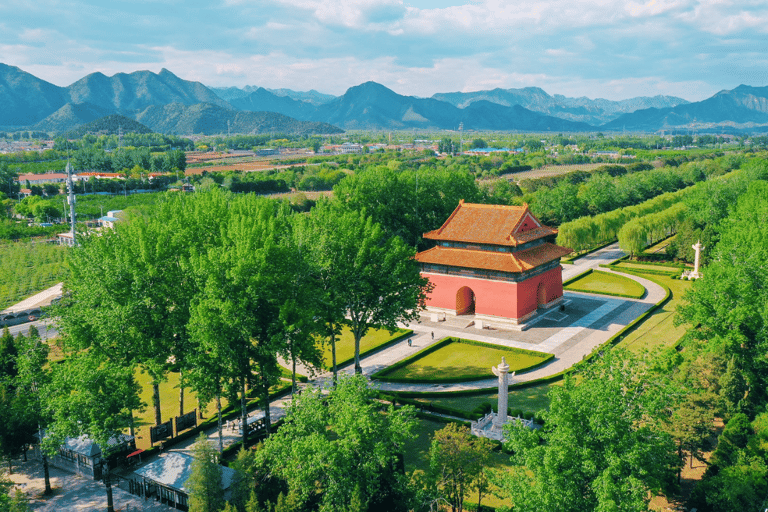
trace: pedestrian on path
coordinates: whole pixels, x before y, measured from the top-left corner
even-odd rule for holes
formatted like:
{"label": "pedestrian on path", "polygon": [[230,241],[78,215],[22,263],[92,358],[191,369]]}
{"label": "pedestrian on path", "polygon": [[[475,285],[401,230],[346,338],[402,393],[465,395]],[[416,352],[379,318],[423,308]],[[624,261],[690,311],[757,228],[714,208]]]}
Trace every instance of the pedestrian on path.
{"label": "pedestrian on path", "polygon": [[413,346],[412,345],[412,341],[410,337],[407,341],[409,347]]}
{"label": "pedestrian on path", "polygon": [[433,332],[432,330],[431,335],[432,340],[434,340],[434,330]]}

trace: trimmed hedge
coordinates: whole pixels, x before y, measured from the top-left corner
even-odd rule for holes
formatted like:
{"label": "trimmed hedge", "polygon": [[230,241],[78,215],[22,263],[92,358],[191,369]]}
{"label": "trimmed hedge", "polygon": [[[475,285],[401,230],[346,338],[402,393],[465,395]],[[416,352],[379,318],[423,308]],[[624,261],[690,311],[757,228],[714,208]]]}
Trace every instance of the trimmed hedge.
{"label": "trimmed hedge", "polygon": [[475,376],[437,379],[398,378],[386,377],[391,373],[411,364],[429,354],[447,346],[452,343],[458,343],[486,348],[491,348],[506,351],[515,354],[520,354],[539,357],[544,356],[542,361],[524,369],[523,371],[519,371],[518,374],[523,374],[531,371],[547,363],[554,358],[554,355],[530,350],[520,349],[486,343],[473,340],[469,340],[453,337],[447,337],[434,344],[424,348],[409,357],[402,360],[371,375],[371,379],[379,380],[383,382],[408,383],[457,383],[484,380]]}

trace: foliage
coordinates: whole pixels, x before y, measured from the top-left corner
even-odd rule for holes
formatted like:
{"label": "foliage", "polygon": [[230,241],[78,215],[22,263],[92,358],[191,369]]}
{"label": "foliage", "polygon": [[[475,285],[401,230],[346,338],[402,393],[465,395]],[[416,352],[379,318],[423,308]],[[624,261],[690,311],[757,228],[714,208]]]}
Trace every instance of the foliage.
{"label": "foliage", "polygon": [[496,480],[516,510],[570,510],[577,511],[600,510],[632,511],[645,509],[650,492],[658,492],[668,487],[677,464],[674,445],[671,438],[658,428],[668,397],[663,380],[652,377],[647,366],[629,354],[610,351],[580,372],[580,382],[570,375],[566,376],[562,387],[553,387],[550,393],[551,404],[544,428],[537,433],[519,424],[511,424],[507,431],[509,448],[513,451],[513,468],[507,473],[498,474]]}
{"label": "foliage", "polygon": [[468,428],[454,423],[450,423],[434,434],[430,448],[430,476],[439,494],[443,495],[450,504],[453,512],[462,512],[465,495],[472,489],[480,487],[484,484],[483,473],[489,461],[492,443],[489,439],[471,435]]}
{"label": "foliage", "polygon": [[192,449],[194,459],[191,466],[191,474],[185,485],[189,490],[189,504],[190,510],[202,512],[215,512],[221,510],[224,504],[224,491],[222,487],[222,468],[218,462],[218,454],[202,431]]}
{"label": "foliage", "polygon": [[414,424],[412,408],[406,407],[395,410],[391,407],[382,415],[379,404],[373,401],[375,392],[368,387],[364,376],[342,377],[327,395],[317,388],[308,388],[289,405],[285,425],[264,443],[264,448],[256,454],[270,468],[271,474],[285,480],[291,493],[306,507],[323,511],[348,510],[351,503],[356,500],[363,510],[408,510],[408,505],[401,460],[404,441],[410,438]]}
{"label": "foliage", "polygon": [[768,363],[762,355],[767,351],[766,326],[767,277],[762,264],[768,256],[768,182],[753,182],[746,193],[740,197],[732,215],[723,224],[720,241],[715,248],[711,264],[704,269],[705,279],[697,280],[686,296],[687,303],[679,308],[681,321],[700,326],[694,333],[700,340],[705,340],[712,350],[719,350],[732,359],[736,370],[743,376],[746,389],[740,405],[741,410],[750,415],[767,402],[766,387],[768,380]]}
{"label": "foliage", "polygon": [[423,233],[440,227],[463,198],[467,202],[481,202],[482,195],[473,177],[467,172],[450,172],[444,169],[421,169],[414,171],[396,171],[384,166],[379,166],[366,169],[344,179],[334,189],[334,195],[337,200],[351,209],[371,216],[374,222],[379,224],[389,237],[398,235],[406,243],[421,246]]}

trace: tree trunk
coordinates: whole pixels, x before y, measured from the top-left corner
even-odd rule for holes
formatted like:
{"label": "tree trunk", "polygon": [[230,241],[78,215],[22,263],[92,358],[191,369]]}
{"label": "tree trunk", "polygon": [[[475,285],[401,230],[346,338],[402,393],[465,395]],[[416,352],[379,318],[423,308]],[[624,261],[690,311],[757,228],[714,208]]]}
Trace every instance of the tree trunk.
{"label": "tree trunk", "polygon": [[334,387],[336,385],[338,378],[338,373],[336,351],[336,342],[335,331],[332,330],[331,336],[332,358],[333,383]]}
{"label": "tree trunk", "polygon": [[246,389],[245,380],[243,377],[241,387],[241,418],[242,440],[242,449],[247,449],[247,444],[248,429],[247,420],[246,397]]}
{"label": "tree trunk", "polygon": [[153,381],[153,401],[155,412],[155,425],[157,426],[162,423],[161,411],[159,389],[159,381]]}
{"label": "tree trunk", "polygon": [[44,476],[45,487],[44,494],[47,495],[52,493],[52,490],[50,482],[50,477],[47,457],[41,450],[43,464]]}
{"label": "tree trunk", "polygon": [[184,413],[184,385],[183,372],[184,371],[180,370],[179,393],[179,416],[182,416]]}
{"label": "tree trunk", "polygon": [[355,374],[358,375],[362,374],[362,369],[360,363],[360,341],[361,335],[360,337],[356,331],[354,335],[355,339],[355,350],[354,354],[355,364]]}
{"label": "tree trunk", "polygon": [[266,436],[269,437],[271,433],[270,403],[269,402],[269,384],[263,371],[261,373],[263,392],[264,407],[265,417],[264,416]]}
{"label": "tree trunk", "polygon": [[109,465],[108,462],[105,462],[104,467],[105,468],[104,475],[104,480],[106,488],[107,498],[107,512],[114,512],[113,499],[109,469]]}
{"label": "tree trunk", "polygon": [[218,422],[219,444],[219,449],[220,453],[223,453],[223,433],[222,418],[221,397],[219,392],[216,397],[217,405]]}

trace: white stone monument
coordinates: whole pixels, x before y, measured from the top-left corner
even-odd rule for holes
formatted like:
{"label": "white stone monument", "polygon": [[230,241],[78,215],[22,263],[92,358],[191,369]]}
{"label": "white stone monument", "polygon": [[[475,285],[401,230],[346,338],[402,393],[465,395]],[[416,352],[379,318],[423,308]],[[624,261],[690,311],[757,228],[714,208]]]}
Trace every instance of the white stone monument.
{"label": "white stone monument", "polygon": [[699,273],[700,259],[700,253],[703,248],[699,240],[697,243],[692,246],[695,252],[694,268],[693,272],[689,274],[689,279],[697,279],[701,277],[701,274]]}
{"label": "white stone monument", "polygon": [[[506,362],[505,357],[502,357],[502,363],[496,367],[492,367],[492,371],[498,378],[498,412],[493,420],[493,429],[501,432],[508,416],[507,414],[508,406],[509,367]],[[514,373],[513,371],[512,377],[514,377]]]}

